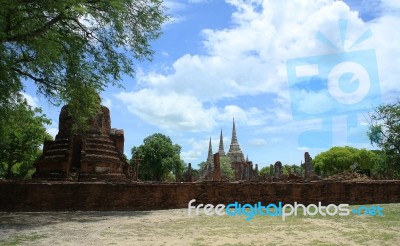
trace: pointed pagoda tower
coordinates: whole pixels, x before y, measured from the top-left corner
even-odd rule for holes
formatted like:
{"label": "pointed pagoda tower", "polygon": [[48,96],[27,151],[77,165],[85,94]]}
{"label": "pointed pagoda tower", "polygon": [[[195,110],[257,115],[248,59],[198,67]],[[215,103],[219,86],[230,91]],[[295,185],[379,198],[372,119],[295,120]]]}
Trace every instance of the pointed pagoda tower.
{"label": "pointed pagoda tower", "polygon": [[212,180],[212,176],[214,168],[214,158],[213,154],[211,140],[211,136],[209,142],[209,147],[207,161],[204,172],[203,171],[202,178],[204,180]]}
{"label": "pointed pagoda tower", "polygon": [[244,154],[243,153],[240,148],[240,146],[238,142],[237,137],[234,117],[233,119],[232,137],[231,141],[230,148],[227,155],[228,156],[230,157],[232,162],[245,162]]}
{"label": "pointed pagoda tower", "polygon": [[209,144],[209,148],[208,152],[207,163],[211,165],[212,167],[214,162],[213,159],[213,154],[211,141],[211,137],[210,136]]}
{"label": "pointed pagoda tower", "polygon": [[220,157],[225,156],[224,145],[223,141],[222,128],[220,134],[219,150],[218,152]]}

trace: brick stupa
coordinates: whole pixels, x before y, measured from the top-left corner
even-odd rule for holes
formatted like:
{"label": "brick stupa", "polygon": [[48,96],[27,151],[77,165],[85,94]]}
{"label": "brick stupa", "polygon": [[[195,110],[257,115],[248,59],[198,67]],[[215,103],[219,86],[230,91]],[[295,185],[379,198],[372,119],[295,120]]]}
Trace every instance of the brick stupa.
{"label": "brick stupa", "polygon": [[129,165],[123,153],[124,147],[124,135],[123,130],[111,129],[110,110],[106,107],[102,105],[99,112],[94,118],[90,120],[88,130],[81,134],[73,134],[72,127],[74,122],[72,117],[68,114],[68,104],[61,109],[59,120],[59,131],[54,141],[45,141],[41,158],[35,163],[36,171],[33,177],[38,179],[61,180],[89,181],[108,180],[126,180],[129,176]]}

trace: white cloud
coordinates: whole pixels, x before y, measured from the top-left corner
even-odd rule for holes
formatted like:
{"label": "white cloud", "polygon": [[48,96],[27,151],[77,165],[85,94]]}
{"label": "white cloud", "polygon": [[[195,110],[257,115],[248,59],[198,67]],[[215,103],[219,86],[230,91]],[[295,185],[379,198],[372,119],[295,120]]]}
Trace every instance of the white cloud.
{"label": "white cloud", "polygon": [[56,127],[51,127],[46,129],[47,133],[49,133],[53,138],[54,139],[58,133],[58,128]]}
{"label": "white cloud", "polygon": [[215,122],[212,116],[215,114],[216,109],[214,108],[204,109],[201,103],[194,97],[171,92],[169,93],[159,93],[152,90],[144,89],[137,92],[132,92],[128,93],[122,92],[116,96],[126,104],[129,111],[137,115],[142,119],[151,124],[153,124],[165,129],[185,130],[192,131],[213,129]]}
{"label": "white cloud", "polygon": [[28,105],[30,105],[32,107],[38,107],[38,103],[39,101],[37,97],[34,97],[26,93],[22,92],[21,91],[22,96],[27,100]]}
{"label": "white cloud", "polygon": [[106,106],[107,108],[111,109],[112,103],[112,101],[108,98],[103,98],[102,103],[102,105]]}
{"label": "white cloud", "polygon": [[[186,151],[182,151],[181,154],[181,158],[187,163],[191,162],[193,164],[199,164],[192,161],[196,161],[201,160],[198,162],[206,161],[207,159],[208,152],[209,146],[209,138],[205,139],[197,140],[193,139],[195,138],[191,138],[187,140],[181,140],[181,142],[185,142],[185,145],[190,146],[190,149]],[[212,150],[214,154],[218,151],[219,143],[219,135],[217,136],[216,134],[211,136]],[[225,136],[223,139],[224,143],[227,143],[228,140]],[[228,152],[227,151],[225,147],[225,152]]]}
{"label": "white cloud", "polygon": [[179,15],[174,14],[176,15],[170,16],[170,17],[163,25],[164,27],[168,25],[175,24],[177,24],[185,21],[186,19],[186,17]]}
{"label": "white cloud", "polygon": [[267,141],[264,139],[253,139],[249,141],[249,145],[255,147],[259,147],[267,145]]}
{"label": "white cloud", "polygon": [[304,131],[315,129],[319,129],[322,127],[322,123],[321,119],[313,119],[309,120],[295,121],[290,121],[280,124],[273,125],[269,126],[265,126],[261,131],[264,133],[274,134],[285,133],[298,133]]}
{"label": "white cloud", "polygon": [[118,99],[122,100],[130,112],[138,116],[143,120],[151,124],[156,125],[163,129],[174,130],[197,131],[210,131],[217,125],[217,121],[223,122],[227,122],[231,121],[233,117],[244,125],[250,126],[261,125],[264,123],[264,119],[263,112],[255,107],[243,109],[235,105],[228,105],[222,109],[218,109],[213,106],[206,108],[196,97],[183,94],[179,94],[174,92],[164,93],[154,90],[144,89],[137,92],[129,92],[131,93],[122,92],[116,95]]}
{"label": "white cloud", "polygon": [[170,12],[176,12],[184,10],[186,7],[186,5],[185,4],[178,1],[177,1],[168,0],[163,2],[163,6]]}
{"label": "white cloud", "polygon": [[245,109],[243,109],[236,105],[228,105],[224,107],[223,111],[222,111],[215,116],[217,119],[223,122],[228,122],[232,120],[234,117],[236,122],[240,122],[243,124],[241,125],[252,126],[262,125],[265,123],[265,119],[264,112],[257,108],[253,107]]}
{"label": "white cloud", "polygon": [[168,25],[175,24],[177,24],[185,21],[186,19],[186,17],[178,13],[181,12],[185,10],[187,6],[185,5],[187,4],[177,1],[168,0],[163,2],[163,5],[166,9],[167,13],[169,16],[169,18],[166,23],[163,24],[164,27]]}
{"label": "white cloud", "polygon": [[399,85],[400,77],[400,73],[398,73],[398,64],[400,64],[400,49],[398,45],[400,42],[400,33],[396,27],[399,26],[400,20],[400,16],[384,16],[370,24],[371,29],[374,34],[373,45],[374,43],[374,50],[376,51],[378,71],[383,102],[389,102],[397,98],[390,98],[385,95],[396,94],[400,91]]}
{"label": "white cloud", "polygon": [[[192,138],[187,141],[185,141],[187,145],[188,145],[192,148],[190,150],[181,152],[181,157],[184,161],[188,163],[200,159],[205,161],[207,159],[207,155],[209,140],[203,140],[197,141],[193,138]],[[199,164],[197,163],[191,163],[194,164]]]}
{"label": "white cloud", "polygon": [[384,7],[386,11],[392,12],[394,10],[400,10],[400,2],[397,0],[382,0],[383,7]]}
{"label": "white cloud", "polygon": [[319,92],[311,91],[301,90],[299,91],[293,91],[291,99],[294,103],[300,112],[308,114],[320,115],[333,109],[335,105],[332,100],[329,94],[328,90],[323,90]]}
{"label": "white cloud", "polygon": [[[353,48],[357,50],[376,49],[382,91],[384,95],[399,90],[398,83],[400,79],[397,66],[400,62],[400,49],[397,44],[400,43],[400,34],[396,29],[400,22],[396,15],[384,16],[367,23],[363,22],[356,11],[351,11],[344,2],[329,0],[254,1],[230,0],[226,1],[237,9],[232,15],[233,27],[217,30],[206,29],[202,31],[206,55],[186,54],[175,61],[167,71],[152,71],[138,75],[138,81],[142,89],[119,95],[130,111],[146,121],[163,128],[187,130],[209,130],[216,126],[218,121],[230,120],[233,116],[249,125],[262,125],[266,123],[287,121],[291,119],[291,101],[295,100],[304,110],[317,112],[323,108],[328,109],[332,107],[326,99],[326,91],[321,89],[321,93],[304,93],[304,97],[290,98],[286,66],[287,59],[337,53],[337,51],[315,39],[315,35],[319,31],[329,39],[334,46],[342,47],[338,23],[338,19],[348,19],[345,47],[347,49],[355,42],[362,33],[370,28],[374,36]],[[237,99],[240,103],[240,97],[257,95],[265,93],[270,95],[275,104],[270,108],[245,107],[239,103],[217,104],[224,99]],[[395,1],[385,0],[386,6],[394,6]],[[169,1],[173,8],[178,9],[184,7]]]}

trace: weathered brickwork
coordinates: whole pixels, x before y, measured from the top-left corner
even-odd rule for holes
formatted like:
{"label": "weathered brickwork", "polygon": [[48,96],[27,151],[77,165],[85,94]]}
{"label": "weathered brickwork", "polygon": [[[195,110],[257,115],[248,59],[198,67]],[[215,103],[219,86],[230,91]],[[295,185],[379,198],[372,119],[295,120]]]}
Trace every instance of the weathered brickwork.
{"label": "weathered brickwork", "polygon": [[123,182],[119,183],[93,182],[43,182],[0,182],[0,211],[38,211],[61,210],[150,210],[180,208],[185,208],[191,199],[196,199],[196,203],[228,204],[236,201],[242,203],[255,203],[259,201],[263,203],[277,202],[292,203],[296,201],[305,204],[321,202],[325,204],[334,203],[365,204],[388,203],[400,203],[400,181],[341,182],[330,182],[324,181],[304,183],[269,183],[255,182],[239,183],[217,182],[179,183],[135,183]]}

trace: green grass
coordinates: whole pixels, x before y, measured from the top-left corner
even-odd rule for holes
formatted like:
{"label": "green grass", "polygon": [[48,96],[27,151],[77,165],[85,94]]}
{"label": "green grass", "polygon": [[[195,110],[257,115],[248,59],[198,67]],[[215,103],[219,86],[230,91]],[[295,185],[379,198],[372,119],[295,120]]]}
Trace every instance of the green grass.
{"label": "green grass", "polygon": [[0,245],[7,246],[13,246],[30,243],[37,241],[44,238],[47,238],[47,236],[45,235],[31,234],[33,235],[18,235],[13,237],[6,240],[0,240]]}

